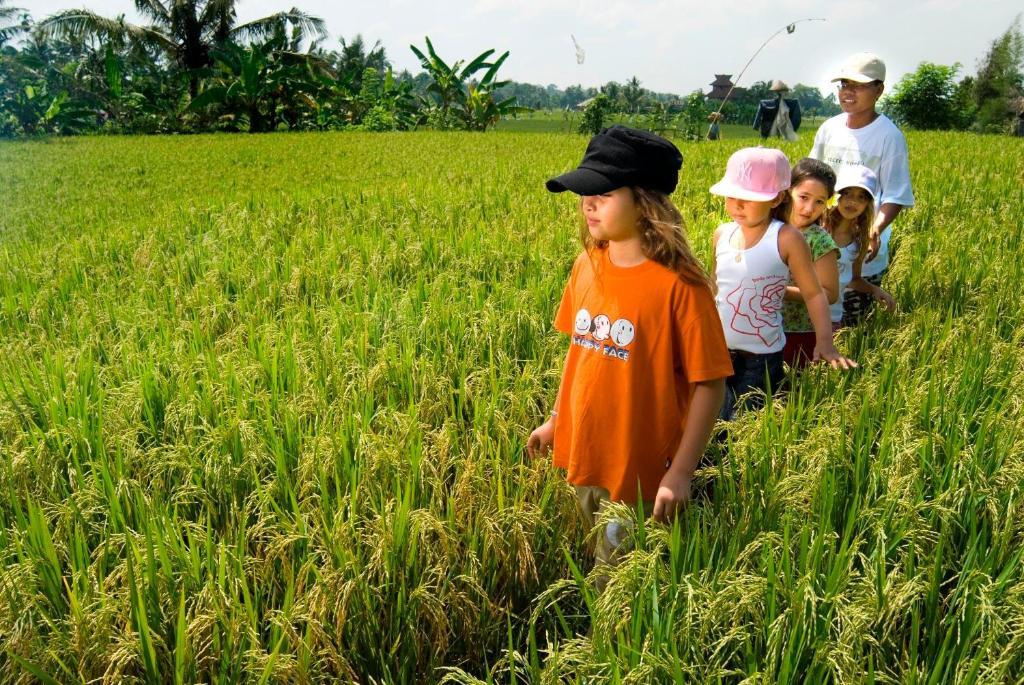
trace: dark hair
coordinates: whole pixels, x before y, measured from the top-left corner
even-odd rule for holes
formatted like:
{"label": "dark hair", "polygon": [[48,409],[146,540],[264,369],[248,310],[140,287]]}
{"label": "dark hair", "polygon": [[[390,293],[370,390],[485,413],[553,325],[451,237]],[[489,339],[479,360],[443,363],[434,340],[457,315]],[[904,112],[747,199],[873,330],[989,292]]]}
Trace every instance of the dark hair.
{"label": "dark hair", "polygon": [[[797,162],[792,171],[790,189],[791,190],[804,181],[810,179],[819,181],[826,187],[828,199],[835,195],[835,187],[837,180],[834,170],[826,163],[816,159],[805,157]],[[772,218],[787,222],[792,204],[790,193],[786,192],[783,201],[772,210]]]}

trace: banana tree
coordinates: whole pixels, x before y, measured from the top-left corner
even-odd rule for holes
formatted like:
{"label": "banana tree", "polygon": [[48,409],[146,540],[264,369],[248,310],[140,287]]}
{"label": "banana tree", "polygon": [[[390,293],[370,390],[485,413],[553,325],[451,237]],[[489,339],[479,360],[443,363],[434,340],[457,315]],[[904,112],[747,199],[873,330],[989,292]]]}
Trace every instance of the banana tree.
{"label": "banana tree", "polygon": [[[136,126],[144,121],[144,117],[149,117],[161,112],[156,102],[151,102],[145,93],[138,90],[135,86],[144,80],[136,69],[139,65],[139,55],[126,54],[115,48],[113,43],[108,42],[104,47],[99,71],[101,76],[100,82],[93,85],[91,90],[98,97],[102,117],[111,129],[123,132],[137,131]],[[148,58],[143,54],[143,62]]]}
{"label": "banana tree", "polygon": [[496,91],[509,84],[509,81],[495,81],[499,69],[510,54],[507,50],[496,61],[489,65],[487,70],[479,82],[469,84],[466,95],[462,103],[462,117],[468,130],[485,130],[499,121],[503,117],[530,111],[530,108],[517,105],[515,96],[498,101],[494,97]]}
{"label": "banana tree", "polygon": [[280,74],[270,66],[270,55],[260,45],[240,46],[231,44],[214,50],[212,55],[219,67],[219,72],[205,89],[191,100],[188,110],[195,112],[201,112],[214,105],[225,111],[224,117],[236,125],[240,123],[243,116],[247,118],[249,133],[265,131],[266,121],[266,103],[277,88]]}
{"label": "banana tree", "polygon": [[499,101],[494,100],[493,93],[479,90],[471,86],[466,98],[462,114],[467,129],[482,131],[494,125],[502,118],[516,114],[532,111],[529,107],[520,106],[516,104],[516,98],[512,97]]}
{"label": "banana tree", "polygon": [[314,123],[317,128],[322,130],[350,123],[351,104],[356,92],[353,75],[349,72],[336,73],[325,59],[316,59],[309,62],[309,73],[310,81],[315,84],[316,89],[313,104]]}
{"label": "banana tree", "polygon": [[386,125],[378,125],[378,130],[409,130],[414,128],[425,119],[422,109],[422,101],[414,93],[414,85],[410,82],[398,82],[389,66],[382,78],[374,68],[370,67],[364,73],[358,99],[368,107],[363,123],[367,114],[374,113],[385,116]]}
{"label": "banana tree", "polygon": [[222,119],[236,127],[247,119],[249,133],[274,130],[282,119],[291,127],[295,127],[301,115],[298,111],[299,104],[310,111],[316,107],[310,95],[315,86],[310,82],[306,60],[308,56],[291,52],[282,35],[268,41],[244,46],[229,44],[215,50],[213,54],[217,67],[207,87],[192,100],[187,109],[199,113],[215,105],[225,113]]}
{"label": "banana tree", "polygon": [[97,99],[87,92],[87,84],[79,78],[88,69],[83,66],[83,55],[74,53],[68,45],[54,46],[42,43],[32,38],[22,50],[6,52],[0,59],[0,112],[7,114],[0,126],[6,134],[75,133],[95,126],[98,112]]}
{"label": "banana tree", "polygon": [[431,78],[427,91],[437,97],[436,107],[439,121],[443,127],[457,126],[458,118],[452,114],[453,105],[464,106],[468,92],[466,82],[479,70],[492,67],[486,60],[495,52],[492,48],[482,53],[466,64],[461,59],[449,66],[443,59],[438,56],[429,38],[425,37],[427,55],[414,45],[409,45],[412,51],[420,61],[421,65]]}
{"label": "banana tree", "polygon": [[[95,112],[72,100],[67,90],[53,90],[51,84],[43,81],[34,83],[26,83],[0,95],[0,110],[9,113],[15,130],[11,133],[35,134],[48,133],[73,134],[94,127],[96,119]],[[5,128],[0,121],[0,129]]]}

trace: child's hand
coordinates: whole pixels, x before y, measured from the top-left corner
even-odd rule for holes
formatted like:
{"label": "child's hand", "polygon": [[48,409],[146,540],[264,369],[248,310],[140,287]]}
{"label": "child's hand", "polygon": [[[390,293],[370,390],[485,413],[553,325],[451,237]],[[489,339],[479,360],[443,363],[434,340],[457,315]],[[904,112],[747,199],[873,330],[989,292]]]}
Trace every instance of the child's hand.
{"label": "child's hand", "polygon": [[888,292],[881,288],[876,288],[873,294],[875,299],[883,304],[888,311],[895,311],[896,307],[896,303],[893,297]]}
{"label": "child's hand", "polygon": [[527,444],[527,453],[530,458],[534,458],[544,456],[548,454],[552,448],[554,436],[554,422],[550,419],[530,433]]}
{"label": "child's hand", "polygon": [[662,477],[656,496],[652,516],[654,520],[665,523],[669,522],[689,503],[691,496],[691,474],[677,474],[670,470]]}
{"label": "child's hand", "polygon": [[831,344],[824,348],[819,345],[815,347],[813,354],[813,361],[826,361],[834,368],[847,370],[858,368],[858,364],[852,359],[843,356],[838,352],[834,346]]}

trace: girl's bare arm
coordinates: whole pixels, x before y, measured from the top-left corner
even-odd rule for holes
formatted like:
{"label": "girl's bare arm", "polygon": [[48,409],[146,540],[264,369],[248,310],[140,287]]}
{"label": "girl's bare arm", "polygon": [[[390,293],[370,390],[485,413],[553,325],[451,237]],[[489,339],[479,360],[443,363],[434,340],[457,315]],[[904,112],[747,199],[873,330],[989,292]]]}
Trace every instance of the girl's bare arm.
{"label": "girl's bare arm", "polygon": [[[835,303],[839,297],[838,266],[836,251],[834,250],[823,255],[813,262],[813,267],[820,287],[830,304]],[[800,301],[804,299],[798,287],[789,285],[783,298],[788,301]]]}
{"label": "girl's bare arm", "polygon": [[779,238],[780,255],[787,264],[794,280],[803,296],[816,336],[815,359],[821,358],[827,361],[835,368],[849,369],[857,366],[856,362],[839,354],[832,342],[831,320],[826,296],[819,283],[813,266],[809,247],[797,229],[787,226],[780,231]]}
{"label": "girl's bare arm", "polygon": [[881,302],[890,311],[895,310],[896,304],[894,299],[890,293],[878,286],[870,283],[860,276],[852,280],[848,287],[852,290],[870,295],[875,299]]}
{"label": "girl's bare arm", "polygon": [[558,415],[558,410],[561,404],[565,374],[565,370],[568,364],[568,353],[566,355],[555,401],[548,419],[529,434],[526,448],[528,456],[534,458],[547,455],[553,447],[554,436]]}
{"label": "girl's bare arm", "polygon": [[717,265],[716,258],[717,244],[720,238],[721,226],[715,229],[712,239],[712,245],[710,269],[710,273],[712,284],[712,290],[713,294],[717,294],[718,286],[717,288],[716,269]]}
{"label": "girl's bare arm", "polygon": [[652,513],[653,518],[660,521],[668,521],[678,509],[689,501],[691,479],[706,448],[725,397],[725,378],[695,383],[681,440],[670,465],[662,479],[656,496]]}

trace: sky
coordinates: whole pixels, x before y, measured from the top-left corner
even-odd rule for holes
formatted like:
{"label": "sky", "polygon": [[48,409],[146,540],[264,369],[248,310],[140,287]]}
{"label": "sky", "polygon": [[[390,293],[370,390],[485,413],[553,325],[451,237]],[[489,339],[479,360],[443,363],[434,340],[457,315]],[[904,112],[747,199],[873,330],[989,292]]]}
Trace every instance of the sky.
{"label": "sky", "polygon": [[[325,20],[330,34],[323,47],[337,47],[338,39],[360,33],[370,44],[379,39],[396,70],[420,71],[418,62],[408,47],[412,43],[423,49],[428,35],[439,55],[449,64],[456,59],[469,60],[489,48],[511,52],[500,73],[501,78],[538,84],[598,86],[611,80],[623,82],[635,75],[648,90],[685,94],[699,88],[707,92],[716,73],[737,75],[766,39],[789,23],[804,19],[825,19],[799,22],[794,33],[775,35],[753,60],[737,85],[778,78],[791,85],[800,82],[831,92],[830,76],[847,55],[861,51],[875,52],[885,60],[889,88],[923,61],[963,65],[962,74],[973,74],[994,39],[1003,33],[1023,8],[1019,0],[699,0],[430,0],[378,0],[374,2],[340,2],[336,0],[240,0],[237,7],[240,23],[295,6]],[[132,0],[9,0],[9,5],[27,7],[36,21],[58,10],[84,7],[111,18],[124,13],[128,21],[139,21]],[[577,64],[571,33],[586,53],[583,65]]]}

